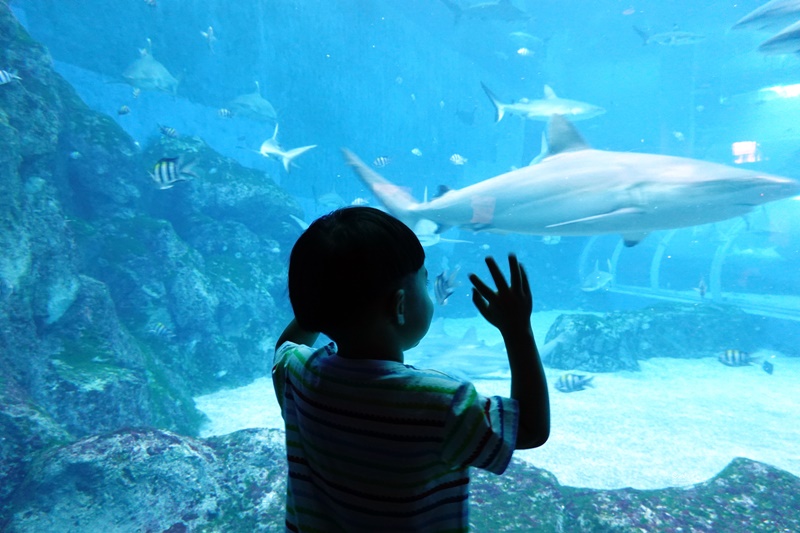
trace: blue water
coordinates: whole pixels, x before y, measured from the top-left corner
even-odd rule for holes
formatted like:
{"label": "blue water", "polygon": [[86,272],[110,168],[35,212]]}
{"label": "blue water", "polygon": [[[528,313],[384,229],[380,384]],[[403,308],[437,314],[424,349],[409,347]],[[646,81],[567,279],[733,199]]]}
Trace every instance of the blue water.
{"label": "blue water", "polygon": [[[32,35],[50,49],[57,69],[92,108],[109,114],[143,147],[159,135],[157,123],[203,139],[214,149],[246,166],[261,170],[299,201],[308,223],[331,207],[319,198],[333,192],[347,205],[360,198],[377,207],[381,204],[344,163],[339,148],[348,147],[370,165],[381,156],[389,163],[374,169],[421,200],[442,185],[459,189],[527,164],[538,154],[545,123],[508,115],[495,124],[495,110],[480,85],[484,82],[503,101],[542,98],[545,83],[560,96],[604,107],[606,114],[574,123],[590,145],[601,150],[682,156],[800,179],[800,100],[791,90],[769,91],[770,87],[790,87],[800,83],[800,59],[795,55],[763,56],[756,47],[772,33],[729,28],[762,2],[621,1],[570,2],[514,0],[514,6],[530,14],[530,19],[507,22],[463,15],[457,23],[445,4],[437,0],[381,0],[248,2],[159,0],[154,8],[139,0],[114,3],[86,0],[75,6],[38,0],[21,0],[12,6]],[[460,267],[459,287],[446,305],[437,307],[437,317],[458,319],[476,316],[467,292],[466,272],[483,271],[483,257],[516,252],[529,271],[538,309],[603,312],[634,309],[660,302],[729,303],[768,318],[767,328],[796,329],[800,307],[800,201],[789,198],[757,208],[749,215],[702,226],[653,233],[635,247],[624,247],[618,234],[545,240],[536,235],[496,234],[453,228],[442,235],[469,243],[443,242],[425,249],[431,276]],[[274,123],[218,116],[237,96],[253,92],[256,80],[277,113],[280,143],[286,148],[316,144],[287,174],[280,162],[255,153],[273,133]],[[121,76],[150,38],[152,55],[180,80],[176,95],[144,90],[135,99]],[[644,43],[633,26],[651,34],[681,30],[706,37],[698,43],[674,46]],[[593,292],[579,290],[595,266],[613,272],[613,281]],[[736,163],[734,142],[757,141],[759,161]],[[211,25],[217,38],[210,47],[200,33]],[[701,277],[708,288],[704,298],[698,297]],[[462,166],[450,161],[455,154],[467,159]],[[130,106],[131,114],[117,115],[121,105]]]}

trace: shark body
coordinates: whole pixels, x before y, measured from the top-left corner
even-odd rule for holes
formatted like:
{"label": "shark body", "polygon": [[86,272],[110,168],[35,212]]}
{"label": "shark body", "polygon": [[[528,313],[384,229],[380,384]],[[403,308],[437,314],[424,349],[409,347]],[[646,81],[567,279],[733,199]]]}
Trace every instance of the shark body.
{"label": "shark body", "polygon": [[592,118],[605,113],[605,108],[579,101],[559,98],[550,86],[544,85],[544,98],[531,100],[524,98],[512,103],[502,103],[495,94],[490,91],[486,85],[482,83],[482,87],[496,109],[496,122],[500,121],[506,113],[518,115],[531,120],[548,121],[552,115],[556,114],[569,117],[573,120],[582,120]]}
{"label": "shark body", "polygon": [[583,236],[618,233],[622,235],[627,246],[635,245],[652,231],[686,227],[719,221],[746,214],[758,205],[800,194],[800,184],[794,180],[739,168],[680,157],[595,150],[589,147],[571,123],[556,114],[550,121],[548,154],[537,164],[514,170],[457,190],[452,190],[427,202],[419,203],[406,191],[379,175],[349,151],[344,151],[345,157],[356,173],[392,214],[412,228],[422,220],[432,221],[442,231],[454,226],[479,231],[567,236]]}

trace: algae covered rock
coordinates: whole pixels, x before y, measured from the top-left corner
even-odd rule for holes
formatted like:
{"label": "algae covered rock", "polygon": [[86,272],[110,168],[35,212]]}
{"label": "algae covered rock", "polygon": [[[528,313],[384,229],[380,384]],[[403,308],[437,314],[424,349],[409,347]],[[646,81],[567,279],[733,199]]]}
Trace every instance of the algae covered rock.
{"label": "algae covered rock", "polygon": [[543,363],[553,368],[599,372],[640,369],[637,361],[654,357],[694,358],[713,357],[730,348],[751,352],[761,348],[757,343],[765,338],[758,333],[762,319],[746,313],[733,306],[666,304],[638,310],[607,313],[601,316],[586,314],[560,315],[547,333],[546,341],[553,340],[564,332],[563,340],[547,356]]}

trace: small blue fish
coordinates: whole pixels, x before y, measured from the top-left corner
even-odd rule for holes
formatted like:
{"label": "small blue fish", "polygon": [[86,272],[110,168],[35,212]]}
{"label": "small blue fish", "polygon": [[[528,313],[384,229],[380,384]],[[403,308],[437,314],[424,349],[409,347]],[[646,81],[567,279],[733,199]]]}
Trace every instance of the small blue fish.
{"label": "small blue fish", "polygon": [[762,368],[765,372],[769,374],[773,374],[774,367],[773,364],[768,361],[765,360],[762,364]]}
{"label": "small blue fish", "polygon": [[555,385],[556,389],[566,393],[584,390],[585,386],[593,386],[591,382],[595,376],[587,376],[569,372],[560,376]]}

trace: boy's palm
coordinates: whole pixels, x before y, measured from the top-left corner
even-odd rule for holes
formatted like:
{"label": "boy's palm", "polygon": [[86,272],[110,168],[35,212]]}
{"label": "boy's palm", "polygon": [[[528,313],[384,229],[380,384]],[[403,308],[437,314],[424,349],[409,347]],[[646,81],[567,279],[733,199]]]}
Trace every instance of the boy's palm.
{"label": "boy's palm", "polygon": [[472,300],[483,317],[503,333],[509,330],[513,331],[520,327],[529,328],[533,305],[533,301],[526,273],[514,254],[509,254],[510,286],[506,280],[493,258],[487,257],[486,262],[497,289],[493,290],[474,274],[470,274],[469,278],[473,285]]}

